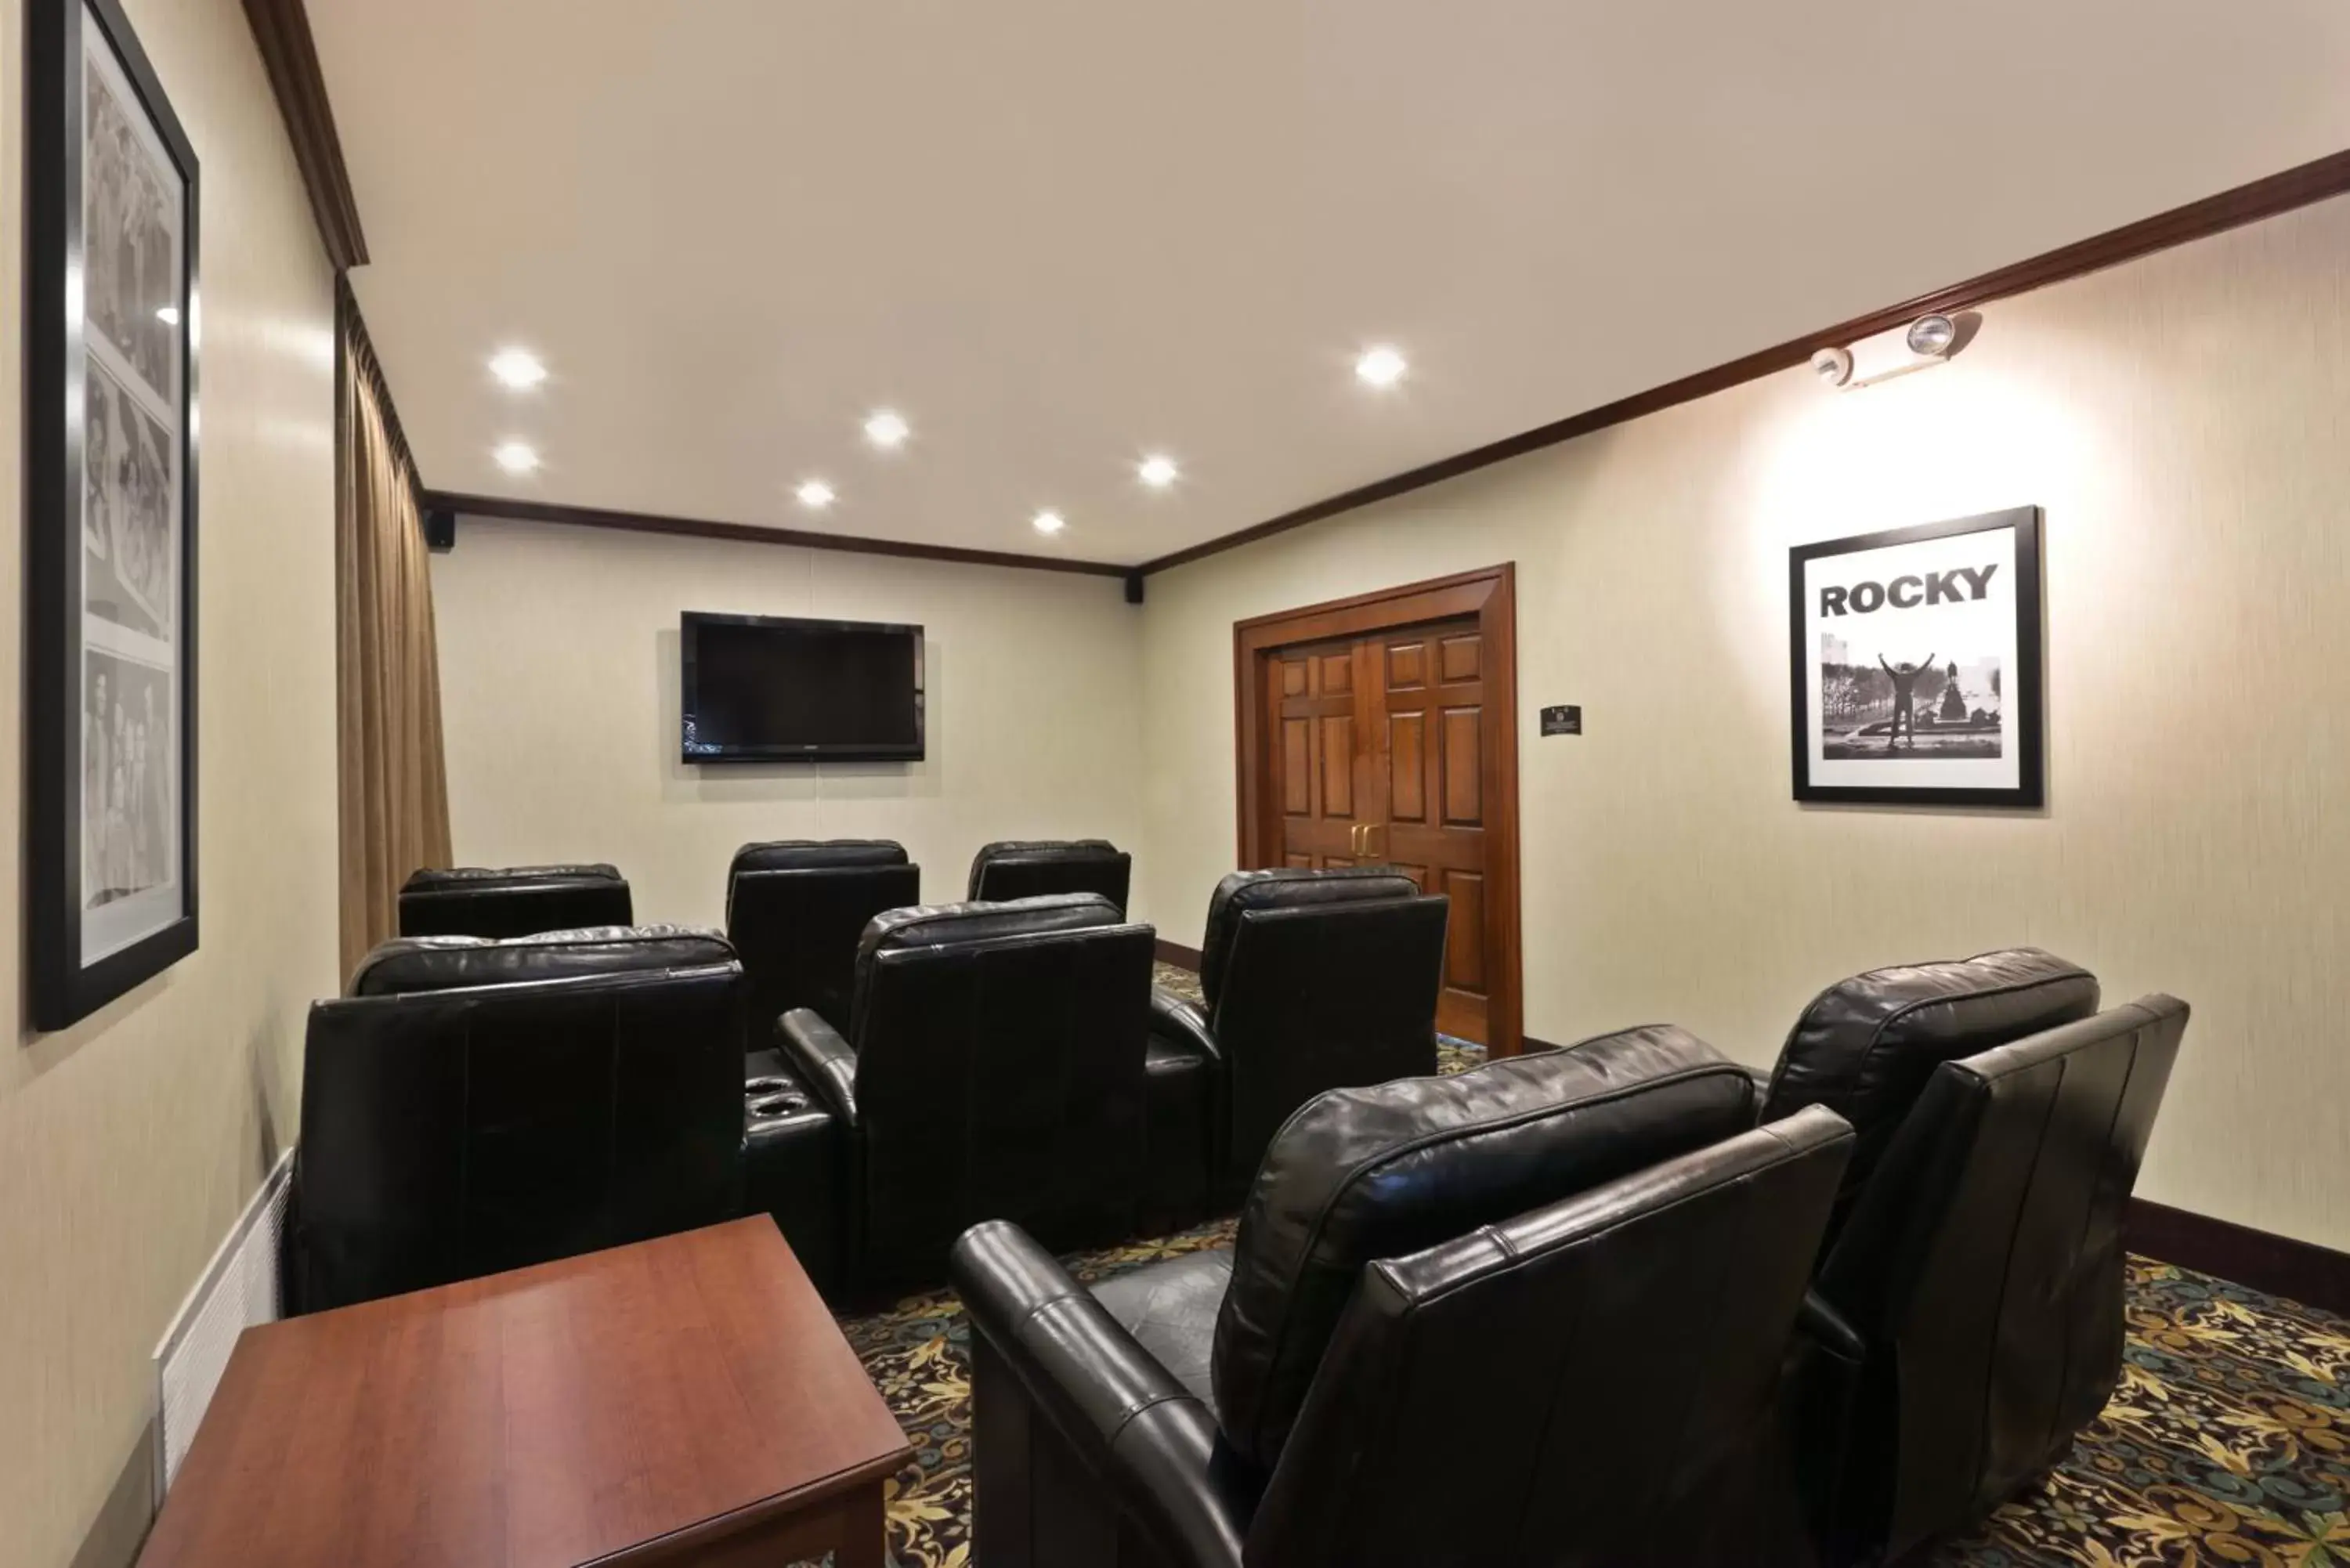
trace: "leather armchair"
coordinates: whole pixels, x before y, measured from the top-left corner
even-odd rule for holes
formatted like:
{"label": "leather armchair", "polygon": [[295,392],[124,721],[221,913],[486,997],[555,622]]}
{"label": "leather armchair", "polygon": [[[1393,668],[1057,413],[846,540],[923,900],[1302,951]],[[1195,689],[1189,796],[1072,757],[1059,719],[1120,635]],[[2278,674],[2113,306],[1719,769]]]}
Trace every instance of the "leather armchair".
{"label": "leather armchair", "polygon": [[954,1238],[979,1219],[1016,1218],[1062,1249],[1103,1244],[1134,1234],[1143,1166],[1144,1051],[1154,931],[1125,921],[1103,896],[1074,894],[1014,901],[900,909],[876,918],[861,938],[846,1032],[807,1008],[785,1013],[776,1032],[785,1062],[840,1127],[847,1292],[936,1282]]}
{"label": "leather armchair", "polygon": [[[2064,1017],[2095,1006],[2095,981],[2048,955],[2025,951],[1903,971],[1904,1010],[1831,1008],[1808,1021],[1823,1054],[1875,1055],[1884,1078],[1918,1079],[1906,1104],[1879,1104],[1858,1145],[1875,1156],[1864,1182],[1847,1184],[1806,1314],[1816,1347],[1798,1403],[1813,1411],[1846,1411],[1841,1434],[1806,1445],[1804,1483],[1826,1556],[1837,1564],[1894,1561],[1933,1537],[1976,1522],[2060,1459],[2118,1385],[2124,1334],[2122,1220],[2189,1013],[2185,1003],[2159,994],[2092,1016]],[[1950,1060],[1929,1059],[1981,1032],[2008,1033],[2020,1005],[2050,1025]]]}
{"label": "leather armchair", "polygon": [[[1273,1135],[1292,1112],[1322,1091],[1434,1074],[1436,1067],[1435,1012],[1441,984],[1448,900],[1426,894],[1399,871],[1367,869],[1238,871],[1223,878],[1211,898],[1201,954],[1205,1008],[1156,989],[1151,1001],[1152,1212],[1173,1228],[1238,1205]],[[1206,1145],[1183,1146],[1183,1128],[1198,1123],[1194,1105],[1205,1106]]]}
{"label": "leather armchair", "polygon": [[1015,1225],[979,1225],[956,1244],[951,1271],[972,1324],[976,1559],[997,1568],[1315,1568],[1389,1564],[1715,1564],[1802,1562],[1804,1536],[1787,1505],[1779,1422],[1780,1365],[1853,1135],[1838,1116],[1818,1108],[1754,1129],[1755,1087],[1747,1075],[1683,1032],[1659,1026],[1473,1071],[1324,1093],[1298,1112],[1267,1149],[1232,1247],[1150,1264],[1087,1291]]}
{"label": "leather armchair", "polygon": [[750,988],[749,1015],[762,1034],[782,1013],[802,1006],[812,1009],[837,1027],[846,1027],[858,940],[870,919],[886,910],[920,903],[920,872],[899,844],[883,840],[778,841],[744,846],[736,853],[729,870],[725,928],[743,963]]}
{"label": "leather armchair", "polygon": [[1963,960],[1888,967],[1852,977],[1822,992],[1797,1020],[1768,1079],[1762,1114],[1767,1120],[1811,1105],[1825,1105],[1852,1122],[1858,1138],[1829,1228],[1833,1236],[1934,1073],[1941,1064],[2095,1013],[2101,995],[2097,981],[2087,971],[2040,949],[1995,950]]}
{"label": "leather armchair", "polygon": [[399,894],[399,928],[400,936],[464,935],[496,939],[573,928],[629,925],[634,918],[629,885],[612,865],[598,864],[493,868],[474,867],[421,869],[411,874]]}
{"label": "leather armchair", "polygon": [[1103,839],[1067,841],[1000,841],[985,845],[974,857],[969,875],[967,898],[973,901],[1004,901],[1052,894],[1087,892],[1101,894],[1123,914],[1128,902],[1131,857]]}
{"label": "leather armchair", "polygon": [[717,1221],[740,1212],[743,1127],[741,968],[722,937],[660,928],[549,933],[517,941],[433,937],[385,943],[359,966],[348,996],[315,1004],[308,1019],[297,1152],[286,1246],[286,1294],[294,1311],[314,1311],[481,1275]]}

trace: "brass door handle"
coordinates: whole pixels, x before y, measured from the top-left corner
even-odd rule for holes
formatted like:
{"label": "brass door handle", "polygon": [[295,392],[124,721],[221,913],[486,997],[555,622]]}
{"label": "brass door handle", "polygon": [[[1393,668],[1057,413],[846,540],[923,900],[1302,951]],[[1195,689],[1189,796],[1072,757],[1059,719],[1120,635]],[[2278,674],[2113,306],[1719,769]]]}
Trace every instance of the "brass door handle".
{"label": "brass door handle", "polygon": [[1358,857],[1364,854],[1365,825],[1356,824],[1350,826],[1350,853]]}

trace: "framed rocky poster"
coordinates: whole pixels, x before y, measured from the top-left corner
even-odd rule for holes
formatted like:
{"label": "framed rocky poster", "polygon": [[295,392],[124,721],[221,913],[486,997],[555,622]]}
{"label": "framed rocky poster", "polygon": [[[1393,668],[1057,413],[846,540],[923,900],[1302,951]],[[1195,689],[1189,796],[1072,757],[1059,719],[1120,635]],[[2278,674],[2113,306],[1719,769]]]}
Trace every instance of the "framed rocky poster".
{"label": "framed rocky poster", "polygon": [[32,1023],[45,1031],[69,1024],[194,950],[197,940],[195,825],[195,376],[198,164],[191,144],[116,0],[28,0],[25,66],[26,121],[26,380],[28,950]]}
{"label": "framed rocky poster", "polygon": [[2041,514],[2034,506],[1797,546],[1789,552],[1794,789],[1797,801],[2035,808],[2043,805]]}

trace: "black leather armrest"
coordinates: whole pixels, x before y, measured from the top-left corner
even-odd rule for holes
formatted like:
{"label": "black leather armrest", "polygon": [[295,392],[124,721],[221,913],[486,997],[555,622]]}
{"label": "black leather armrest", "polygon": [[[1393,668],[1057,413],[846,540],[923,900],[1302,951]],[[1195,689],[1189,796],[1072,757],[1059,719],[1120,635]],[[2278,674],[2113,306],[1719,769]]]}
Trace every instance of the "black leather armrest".
{"label": "black leather armrest", "polygon": [[1800,1303],[1783,1368],[1782,1410],[1793,1452],[1801,1457],[1795,1469],[1799,1502],[1815,1539],[1837,1544],[1823,1561],[1860,1561],[1856,1542],[1846,1540],[1850,1499],[1866,1492],[1853,1480],[1855,1426],[1866,1357],[1866,1338],[1816,1291],[1807,1291]]}
{"label": "black leather armrest", "polygon": [[1796,1331],[1842,1360],[1856,1366],[1866,1358],[1866,1345],[1860,1333],[1815,1291],[1806,1291],[1798,1308]]}
{"label": "black leather armrest", "polygon": [[777,1042],[809,1089],[851,1128],[858,1127],[855,1090],[857,1056],[854,1050],[827,1022],[811,1009],[799,1008],[785,1014],[776,1024]]}
{"label": "black leather armrest", "polygon": [[1153,1033],[1200,1051],[1210,1062],[1221,1061],[1221,1054],[1205,1016],[1197,1004],[1154,986],[1151,992],[1149,1027]]}
{"label": "black leather armrest", "polygon": [[1168,1552],[1171,1560],[1211,1568],[1241,1568],[1247,1521],[1217,1478],[1212,1463],[1217,1430],[1215,1417],[1027,1233],[1008,1221],[993,1220],[973,1227],[958,1241],[950,1257],[950,1274],[975,1329],[1018,1378],[1021,1389],[1102,1480],[1149,1538],[1180,1548]]}

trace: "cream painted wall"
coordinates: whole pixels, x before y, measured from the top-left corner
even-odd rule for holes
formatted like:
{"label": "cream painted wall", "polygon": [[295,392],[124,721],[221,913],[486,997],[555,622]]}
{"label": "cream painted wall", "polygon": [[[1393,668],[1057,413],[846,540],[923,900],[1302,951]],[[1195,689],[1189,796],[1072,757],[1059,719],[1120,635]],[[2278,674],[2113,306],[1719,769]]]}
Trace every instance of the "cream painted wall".
{"label": "cream painted wall", "polygon": [[[2340,201],[1991,307],[1978,339],[1948,366],[1854,393],[1826,393],[1800,369],[1150,578],[1143,630],[1148,826],[1138,857],[1138,909],[1176,941],[1196,942],[1209,889],[1235,859],[1230,627],[1235,619],[1509,559],[1517,562],[1526,1026],[1555,1042],[1648,1019],[1678,1020],[1745,1061],[1763,1063],[1814,990],[1865,967],[2030,941],[2093,966],[2114,1000],[2167,989],[2197,1010],[2141,1185],[2142,1196],[2337,1247],[2350,1247],[2350,202]],[[1798,807],[1789,797],[1785,552],[1792,544],[2022,504],[2046,508],[2050,808],[2037,815]],[[1586,735],[1540,739],[1537,708],[1580,701]]]}
{"label": "cream painted wall", "polygon": [[[193,142],[202,166],[199,762],[201,943],[196,954],[67,1032],[37,1037],[24,1032],[21,841],[0,835],[0,1007],[21,1036],[0,1053],[0,1568],[107,1568],[128,1560],[147,1523],[151,1348],[279,1147],[293,1140],[304,1008],[336,986],[332,277],[254,44],[236,0],[126,0],[133,22]],[[0,333],[0,646],[21,647],[23,528],[20,335]],[[24,119],[21,0],[0,0],[0,126],[13,144]],[[0,300],[19,298],[23,172],[16,155],[0,161]],[[0,821],[21,820],[21,681],[0,680]]]}
{"label": "cream painted wall", "polygon": [[[1139,616],[1112,578],[465,518],[454,551],[434,559],[434,587],[455,855],[468,864],[609,859],[630,878],[639,919],[722,924],[727,863],[743,842],[784,837],[882,836],[901,840],[922,868],[926,899],[961,898],[971,857],[983,842],[1014,836],[1104,836],[1130,846],[1140,831]],[[927,760],[918,763],[688,766],[679,760],[678,624],[688,609],[920,623],[926,627]]]}

